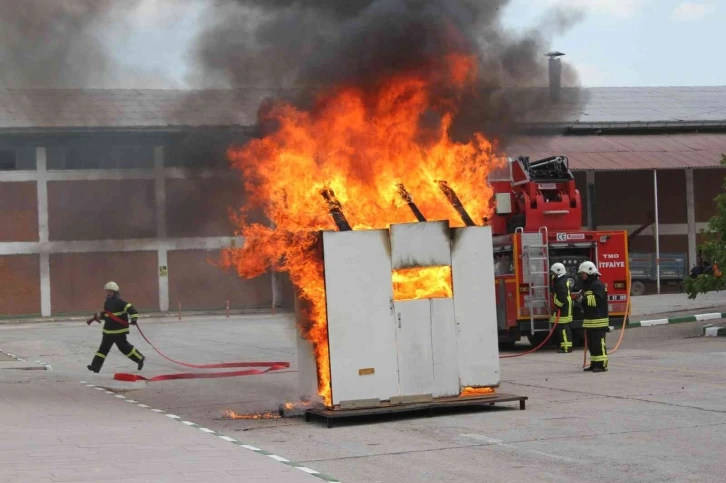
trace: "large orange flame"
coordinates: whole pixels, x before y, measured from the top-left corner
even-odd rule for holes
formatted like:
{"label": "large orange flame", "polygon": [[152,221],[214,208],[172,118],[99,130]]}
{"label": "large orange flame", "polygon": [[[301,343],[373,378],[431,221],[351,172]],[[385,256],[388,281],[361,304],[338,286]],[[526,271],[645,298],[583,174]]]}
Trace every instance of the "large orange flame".
{"label": "large orange flame", "polygon": [[[465,142],[454,141],[449,134],[461,94],[471,87],[476,76],[476,63],[472,57],[457,54],[447,56],[419,70],[385,75],[374,85],[336,87],[320,94],[311,109],[303,110],[282,102],[273,104],[262,118],[263,124],[276,126],[273,133],[228,152],[233,165],[243,173],[248,201],[236,220],[245,239],[244,248],[226,251],[223,260],[245,277],[259,276],[269,269],[288,272],[305,306],[301,335],[312,342],[317,361],[319,392],[327,406],[331,403],[330,374],[322,258],[319,252],[317,230],[336,230],[321,193],[324,188],[332,189],[353,229],[387,228],[391,223],[415,222],[415,217],[400,195],[396,185],[402,182],[428,220],[449,220],[452,226],[463,226],[459,216],[441,192],[438,181],[445,180],[456,192],[472,218],[479,224],[488,214],[492,191],[486,180],[488,172],[503,163],[503,157],[494,154],[497,147],[478,133]],[[398,298],[415,298],[451,295],[450,268],[439,268],[392,274]],[[261,208],[271,223],[267,226],[250,221],[252,210]]]}

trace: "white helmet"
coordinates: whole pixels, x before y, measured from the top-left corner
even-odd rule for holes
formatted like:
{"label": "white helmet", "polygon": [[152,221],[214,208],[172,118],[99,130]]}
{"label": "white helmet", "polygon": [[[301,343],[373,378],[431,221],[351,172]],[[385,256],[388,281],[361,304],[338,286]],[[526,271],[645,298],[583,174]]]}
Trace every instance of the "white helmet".
{"label": "white helmet", "polygon": [[585,273],[589,275],[600,275],[599,271],[598,271],[596,266],[593,262],[589,261],[584,261],[586,262],[581,263],[578,269],[578,273]]}
{"label": "white helmet", "polygon": [[104,290],[110,290],[116,292],[117,292],[120,290],[118,284],[112,281],[110,281],[104,286]]}
{"label": "white helmet", "polygon": [[550,272],[554,273],[557,277],[565,276],[567,272],[565,266],[561,263],[554,263],[550,268]]}

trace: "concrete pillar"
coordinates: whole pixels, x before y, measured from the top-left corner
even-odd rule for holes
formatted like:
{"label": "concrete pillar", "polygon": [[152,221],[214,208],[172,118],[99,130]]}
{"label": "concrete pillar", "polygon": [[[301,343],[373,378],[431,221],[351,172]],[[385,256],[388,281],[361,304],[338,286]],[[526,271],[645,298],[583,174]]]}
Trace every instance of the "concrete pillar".
{"label": "concrete pillar", "polygon": [[697,265],[696,223],[695,216],[694,188],[693,175],[693,168],[685,169],[686,179],[686,195],[687,209],[688,241],[688,252],[689,268],[692,268]]}
{"label": "concrete pillar", "polygon": [[45,147],[36,147],[37,191],[38,228],[40,247],[39,255],[40,263],[40,286],[41,308],[41,316],[48,317],[51,315],[51,287],[49,253],[49,227],[48,204],[47,177],[47,155]]}
{"label": "concrete pillar", "polygon": [[[157,240],[165,240],[167,237],[166,214],[166,196],[164,166],[164,146],[155,146],[154,151],[155,207],[156,217],[156,232]],[[167,249],[160,243],[157,251],[158,265],[159,309],[163,312],[169,311],[168,257]]]}
{"label": "concrete pillar", "polygon": [[586,207],[588,231],[596,230],[597,226],[595,215],[595,172],[589,169],[586,173],[587,206]]}
{"label": "concrete pillar", "polygon": [[655,233],[656,257],[656,272],[657,294],[661,294],[660,266],[659,230],[658,198],[657,170],[653,169],[654,191],[654,199],[655,221],[654,227]]}

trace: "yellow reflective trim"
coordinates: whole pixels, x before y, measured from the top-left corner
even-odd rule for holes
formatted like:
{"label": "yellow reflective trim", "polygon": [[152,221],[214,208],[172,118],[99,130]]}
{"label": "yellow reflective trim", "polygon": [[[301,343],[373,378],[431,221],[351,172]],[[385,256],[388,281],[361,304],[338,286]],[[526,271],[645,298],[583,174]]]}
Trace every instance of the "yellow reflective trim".
{"label": "yellow reflective trim", "polygon": [[125,333],[129,333],[129,328],[124,328],[126,329],[115,330],[111,330],[103,329],[103,333],[106,334],[112,335]]}
{"label": "yellow reflective trim", "polygon": [[591,356],[590,358],[591,362],[603,362],[607,361],[607,356]]}
{"label": "yellow reflective trim", "polygon": [[124,311],[120,312],[113,313],[114,316],[120,316],[124,314],[126,312]]}
{"label": "yellow reflective trim", "polygon": [[97,351],[96,356],[103,358],[101,359],[106,359],[106,355],[103,354],[99,352],[98,353]]}
{"label": "yellow reflective trim", "polygon": [[559,307],[562,307],[564,304],[558,300],[556,296],[555,296],[554,300],[554,304]]}
{"label": "yellow reflective trim", "polygon": [[592,328],[607,327],[609,324],[609,318],[603,318],[601,319],[585,319],[583,322],[583,327],[586,328]]}
{"label": "yellow reflective trim", "polygon": [[133,304],[129,303],[124,307],[124,313],[127,312],[127,311],[132,305]]}
{"label": "yellow reflective trim", "polygon": [[127,355],[125,356],[130,358],[134,355],[137,355],[138,358],[138,354],[136,352],[135,346],[128,354],[124,354]]}
{"label": "yellow reflective trim", "polygon": [[138,318],[138,314],[135,314],[131,315],[131,317],[132,319],[137,318]]}
{"label": "yellow reflective trim", "polygon": [[601,345],[602,353],[604,358],[607,359],[607,352],[604,338],[602,338],[601,341]]}

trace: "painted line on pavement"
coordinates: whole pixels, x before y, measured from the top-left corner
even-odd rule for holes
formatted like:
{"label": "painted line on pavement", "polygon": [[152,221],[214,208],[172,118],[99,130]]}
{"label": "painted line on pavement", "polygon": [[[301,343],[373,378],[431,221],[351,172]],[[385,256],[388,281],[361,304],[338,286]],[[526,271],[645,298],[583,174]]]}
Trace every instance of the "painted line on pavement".
{"label": "painted line on pavement", "polygon": [[[1,349],[0,348],[0,353],[2,353],[20,362],[29,362],[24,359],[21,358],[14,354],[9,353]],[[51,365],[41,361],[38,360],[34,361],[34,362],[44,366],[45,370],[51,371],[53,370]]]}
{"label": "painted line on pavement", "polygon": [[341,483],[340,480],[330,477],[308,467],[269,452],[254,446],[245,444],[231,437],[219,434],[213,430],[184,419],[177,415],[165,411],[161,409],[151,409],[150,406],[126,398],[125,396],[116,394],[112,391],[107,390],[84,381],[78,381],[82,384],[90,388],[103,391],[127,402],[134,402],[139,408],[149,409],[153,412],[162,414],[171,419],[193,428],[198,429],[204,433],[213,435],[223,440],[272,459],[283,464],[290,466],[316,477],[328,483]]}

